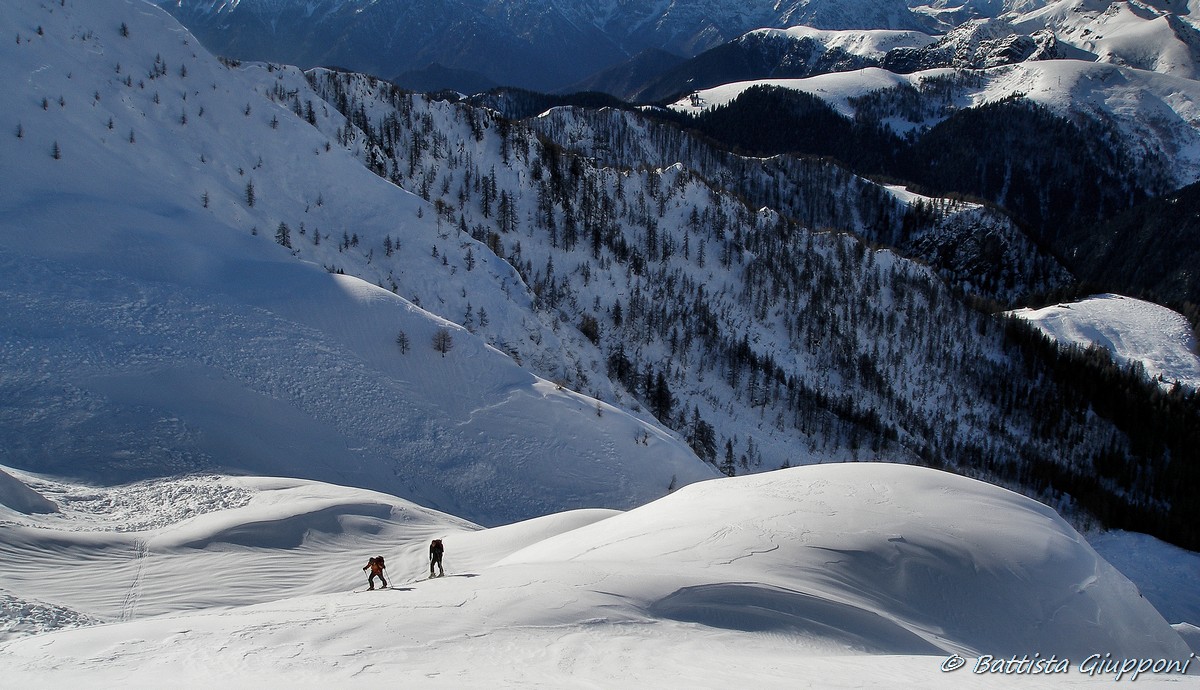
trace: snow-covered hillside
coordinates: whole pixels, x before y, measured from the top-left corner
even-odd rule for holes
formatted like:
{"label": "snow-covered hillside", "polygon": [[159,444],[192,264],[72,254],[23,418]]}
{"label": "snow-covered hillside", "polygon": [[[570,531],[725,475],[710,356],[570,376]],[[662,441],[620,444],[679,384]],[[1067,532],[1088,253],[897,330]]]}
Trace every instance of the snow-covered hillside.
{"label": "snow-covered hillside", "polygon": [[1101,533],[1087,535],[1088,542],[1109,562],[1138,586],[1140,593],[1188,640],[1194,651],[1200,651],[1200,628],[1193,621],[1200,620],[1200,593],[1194,585],[1200,570],[1200,553],[1183,550],[1160,541],[1148,535],[1114,530]]}
{"label": "snow-covered hillside", "polygon": [[[529,311],[533,297],[516,273],[469,238],[446,235],[431,205],[377,177],[308,122],[340,115],[318,99],[306,98],[299,114],[272,101],[280,72],[269,66],[223,66],[161,10],[137,0],[55,4],[16,3],[0,6],[0,23],[15,37],[0,48],[0,90],[13,95],[0,109],[7,135],[0,137],[0,297],[2,303],[0,457],[8,465],[114,481],[203,468],[314,478],[382,489],[490,524],[572,507],[637,505],[681,484],[714,475],[680,440],[621,411],[536,378],[512,361],[535,340],[554,353],[554,330]],[[477,319],[492,318],[496,347],[416,307],[470,294]],[[357,256],[377,286],[341,274],[345,255],[361,241],[380,248]],[[430,343],[443,328],[453,349],[439,354]]]}
{"label": "snow-covered hillside", "polygon": [[[1139,163],[1150,160],[1156,168],[1162,166],[1175,186],[1183,186],[1200,179],[1200,82],[1131,68],[1076,60],[1053,60],[1017,64],[976,71],[957,81],[949,94],[941,93],[934,100],[943,103],[935,112],[924,112],[916,119],[899,112],[885,123],[899,133],[932,126],[955,111],[1021,96],[1069,119],[1091,116],[1113,124],[1121,134],[1120,140]],[[906,87],[920,89],[924,83],[936,84],[958,74],[953,68],[929,70],[903,75],[876,68],[791,80],[761,80],[728,84],[693,93],[670,106],[679,112],[694,113],[729,103],[749,88],[759,85],[773,85],[805,92],[821,98],[847,117],[856,115],[852,100],[876,92]]]}
{"label": "snow-covered hillside", "polygon": [[[459,687],[728,686],[751,680],[759,687],[792,687],[804,677],[823,687],[872,686],[897,679],[927,687],[961,687],[971,669],[945,675],[939,667],[954,653],[973,663],[981,655],[1070,659],[1066,675],[1023,678],[1042,688],[1062,681],[1111,683],[1111,672],[1089,677],[1078,666],[1100,649],[1117,658],[1190,659],[1182,639],[1126,580],[1047,507],[995,487],[933,470],[893,465],[859,464],[798,468],[766,475],[698,483],[630,512],[576,511],[486,530],[384,495],[309,482],[216,476],[134,485],[103,493],[19,474],[63,509],[56,516],[31,516],[0,509],[1,584],[8,609],[24,611],[28,627],[46,627],[46,635],[10,625],[0,655],[6,681],[25,688],[67,684],[148,687],[168,673],[181,688],[221,684],[244,688],[267,679],[301,687],[329,687],[378,679]],[[386,556],[392,589],[365,593],[361,567],[376,553]],[[445,540],[447,577],[423,581],[429,539]],[[1139,676],[1141,682],[1184,680],[1177,674]]]}
{"label": "snow-covered hillside", "polygon": [[[765,162],[725,156],[677,129],[653,127],[613,111],[578,115],[560,110],[531,124],[507,121],[469,105],[416,97],[360,75],[314,70],[307,74],[315,90],[362,126],[345,141],[375,170],[433,200],[446,222],[484,242],[519,270],[538,296],[538,308],[579,330],[559,329],[561,340],[599,349],[602,357],[581,357],[569,384],[603,397],[588,387],[610,376],[620,400],[633,398],[690,441],[697,453],[733,474],[791,465],[858,458],[934,462],[977,467],[1011,467],[1015,456],[1090,465],[1089,444],[1112,439],[1105,421],[1085,417],[1087,444],[1069,443],[1024,411],[1005,410],[1002,381],[1020,386],[1030,399],[1055,396],[1055,388],[1028,376],[1006,344],[999,321],[964,307],[926,267],[887,251],[873,251],[853,237],[812,227],[901,232],[919,199],[867,182],[830,163],[785,157]],[[989,252],[1006,253],[1005,222],[986,209],[939,200],[928,213],[959,225],[962,240],[987,240]],[[1017,280],[1046,279],[1060,267],[1033,260],[1028,272],[1004,270]],[[958,257],[952,237],[935,253]],[[591,138],[594,150],[576,145]]]}
{"label": "snow-covered hillside", "polygon": [[1096,346],[1109,351],[1115,361],[1124,366],[1137,363],[1149,377],[1160,380],[1167,388],[1178,382],[1195,390],[1200,390],[1200,356],[1194,332],[1186,318],[1168,308],[1138,299],[1109,294],[1096,296],[1073,303],[1055,305],[1039,309],[1022,309],[1014,311],[1014,315],[1029,321],[1062,345],[1075,345],[1082,348]]}
{"label": "snow-covered hillside", "polygon": [[[536,131],[573,152],[621,169],[647,165],[667,167],[680,162],[707,180],[718,180],[753,206],[773,208],[786,217],[802,219],[809,228],[847,228],[865,241],[890,245],[900,253],[932,267],[944,280],[969,292],[1004,301],[1068,284],[1072,277],[1059,263],[1031,242],[1029,236],[1006,215],[982,204],[916,194],[899,185],[885,185],[862,177],[850,176],[839,165],[798,156],[775,156],[768,158],[734,155],[699,138],[682,135],[647,114],[609,109],[562,108],[552,109],[529,121]],[[823,187],[828,193],[813,193]]]}

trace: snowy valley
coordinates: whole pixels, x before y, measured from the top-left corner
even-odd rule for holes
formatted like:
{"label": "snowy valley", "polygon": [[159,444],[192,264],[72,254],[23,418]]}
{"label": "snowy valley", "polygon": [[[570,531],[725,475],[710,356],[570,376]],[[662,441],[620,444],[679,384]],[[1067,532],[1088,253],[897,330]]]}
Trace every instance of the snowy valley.
{"label": "snowy valley", "polygon": [[[1076,390],[1021,322],[980,308],[1065,289],[1072,275],[1011,213],[982,200],[940,196],[856,173],[833,159],[739,156],[672,119],[735,99],[746,84],[695,93],[666,111],[561,107],[518,117],[516,95],[472,99],[411,94],[364,73],[218,58],[156,4],[139,0],[25,0],[0,6],[0,90],[13,96],[0,105],[0,632],[0,672],[19,687],[177,685],[344,687],[374,678],[448,687],[727,686],[752,678],[763,687],[1005,684],[1007,675],[942,671],[949,659],[1069,657],[1068,671],[1031,678],[1035,684],[1110,683],[1116,671],[1085,671],[1088,656],[1170,660],[1180,667],[1137,679],[1181,687],[1194,682],[1199,564],[1196,554],[1111,525],[1194,544],[1195,467],[1165,461],[1197,431],[1188,426],[1155,449]],[[1103,106],[1129,139],[1152,135],[1137,163],[1174,187],[1200,177],[1192,81],[1129,67],[1041,62],[1007,66],[952,94],[953,108],[982,103],[1070,74],[1071,99],[1045,87],[1046,107]],[[1200,379],[1194,336],[1185,316],[1133,300],[1120,315],[1082,306],[1016,314],[1061,340],[1096,341],[1181,407]],[[779,86],[818,94],[843,110],[867,88],[829,74]],[[825,17],[829,38],[849,4],[793,2],[778,22]],[[392,589],[360,593],[366,557],[386,554]],[[429,539],[447,541],[447,578],[422,581]],[[927,29],[937,12],[888,3],[896,15]],[[597,25],[632,21],[612,3],[587,9]],[[923,77],[866,69],[853,75],[919,86]],[[1107,562],[1136,546],[1147,569]],[[1130,328],[1171,332],[1168,340],[1131,337]],[[932,122],[890,120],[899,131]]]}

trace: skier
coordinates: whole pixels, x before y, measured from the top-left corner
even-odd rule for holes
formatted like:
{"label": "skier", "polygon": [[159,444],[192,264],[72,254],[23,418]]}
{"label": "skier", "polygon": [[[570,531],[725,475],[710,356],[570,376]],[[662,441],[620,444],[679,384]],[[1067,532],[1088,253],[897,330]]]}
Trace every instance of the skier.
{"label": "skier", "polygon": [[368,579],[369,585],[369,590],[375,589],[374,580],[377,576],[381,582],[382,588],[387,588],[388,584],[384,576],[385,562],[382,556],[369,558],[367,565],[363,567],[363,571],[370,569],[371,572]]}
{"label": "skier", "polygon": [[433,539],[430,545],[430,578],[434,577],[434,565],[438,570],[438,577],[444,576],[444,572],[441,561],[444,550],[441,539]]}

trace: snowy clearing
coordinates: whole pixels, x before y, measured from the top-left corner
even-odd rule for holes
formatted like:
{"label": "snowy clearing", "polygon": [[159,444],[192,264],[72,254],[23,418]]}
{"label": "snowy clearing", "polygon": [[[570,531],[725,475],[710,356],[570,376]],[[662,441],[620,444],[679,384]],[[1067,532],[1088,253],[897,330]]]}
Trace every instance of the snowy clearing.
{"label": "snowy clearing", "polygon": [[1092,344],[1105,349],[1122,365],[1139,362],[1149,377],[1159,379],[1167,389],[1177,381],[1194,389],[1200,388],[1200,361],[1195,334],[1186,319],[1177,312],[1153,303],[1113,294],[1091,296],[1075,303],[1053,305],[1040,309],[1020,309],[1011,313],[1028,321],[1058,342],[1086,347]]}

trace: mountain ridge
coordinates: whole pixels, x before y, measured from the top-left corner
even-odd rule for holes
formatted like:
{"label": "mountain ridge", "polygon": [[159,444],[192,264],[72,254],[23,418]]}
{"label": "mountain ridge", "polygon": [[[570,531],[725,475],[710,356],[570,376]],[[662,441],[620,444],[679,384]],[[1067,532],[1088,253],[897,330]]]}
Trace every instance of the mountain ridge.
{"label": "mountain ridge", "polygon": [[[889,0],[885,7],[876,2],[862,2],[848,15],[842,1],[794,0],[783,3],[758,0],[752,3],[704,0],[651,4],[615,0],[605,3],[556,3],[545,0],[522,0],[503,4],[469,0],[427,0],[417,3],[394,0],[354,3],[339,0],[224,3],[217,0],[172,0],[159,2],[215,51],[240,59],[272,60],[307,67],[337,65],[387,78],[436,62],[451,68],[478,72],[500,84],[546,91],[560,89],[650,48],[691,55],[732,39],[752,29],[806,22],[827,28],[843,28],[844,23],[883,22],[910,29],[924,23],[900,0]],[[559,59],[569,53],[571,61]]]}
{"label": "mountain ridge", "polygon": [[[497,84],[543,91],[558,91],[600,88],[626,97],[641,92],[664,97],[686,87],[682,80],[662,74],[657,78],[675,82],[676,90],[661,94],[665,86],[650,88],[648,75],[637,88],[616,93],[620,80],[609,85],[602,71],[647,70],[647,62],[623,64],[646,51],[663,51],[691,59],[712,48],[734,53],[736,44],[757,30],[807,27],[827,31],[907,31],[961,44],[963,31],[1003,33],[992,37],[983,57],[953,63],[959,67],[1038,57],[1062,56],[1107,62],[1194,78],[1200,59],[1200,32],[1190,10],[1165,3],[1097,3],[1075,0],[1029,3],[967,2],[956,13],[894,0],[884,4],[862,0],[794,0],[784,3],[732,3],[721,0],[692,0],[652,5],[614,0],[605,4],[527,0],[501,5],[480,0],[423,0],[417,3],[382,0],[360,3],[337,0],[224,3],[216,0],[158,0],[212,49],[233,58],[283,62],[304,67],[335,66],[391,78],[437,63],[449,69],[476,73]],[[892,57],[906,71],[950,64],[951,57],[927,52]],[[452,70],[427,88],[467,91],[478,78],[458,79]],[[741,78],[766,78],[783,66],[778,65]],[[759,53],[751,61],[769,59]],[[703,78],[701,87],[715,85]]]}

